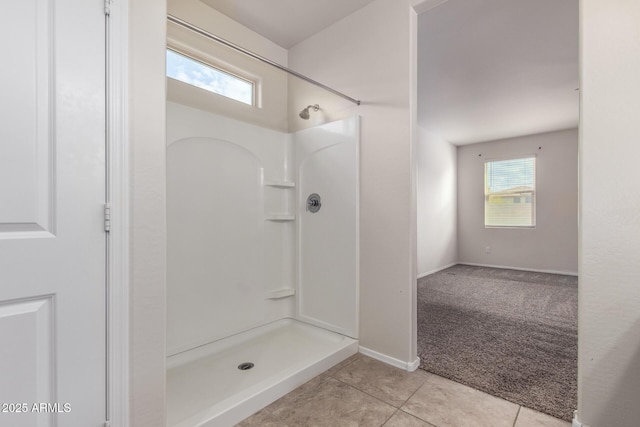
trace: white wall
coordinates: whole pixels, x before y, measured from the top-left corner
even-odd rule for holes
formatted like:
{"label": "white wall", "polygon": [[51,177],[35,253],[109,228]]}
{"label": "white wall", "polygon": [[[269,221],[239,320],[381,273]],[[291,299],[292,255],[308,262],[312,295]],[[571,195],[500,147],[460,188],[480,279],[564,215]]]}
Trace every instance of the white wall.
{"label": "white wall", "polygon": [[[578,210],[578,131],[574,129],[527,136],[458,147],[458,262],[577,274]],[[484,228],[484,162],[488,160],[531,155],[536,155],[536,228]]]}
{"label": "white wall", "polygon": [[[330,92],[322,88],[307,82],[294,76],[289,76],[288,81],[288,115],[289,131],[294,132],[332,122],[352,116],[354,113],[353,103]],[[304,107],[319,104],[319,110],[316,112],[310,109],[310,118],[307,120],[301,120],[299,114]]]}
{"label": "white wall", "polygon": [[283,65],[287,66],[287,50],[283,48],[252,30],[242,25],[207,5],[203,2],[199,0],[167,0],[167,13],[185,20],[190,23],[196,26],[212,33]]}
{"label": "white wall", "polygon": [[131,305],[130,330],[131,374],[130,393],[131,427],[156,427],[165,425],[165,247],[165,48],[166,8],[164,3],[153,0],[136,0],[130,2],[130,48],[129,52],[130,76],[129,86],[130,94],[131,191],[131,252]]}
{"label": "white wall", "polygon": [[632,427],[640,423],[640,314],[640,169],[638,165],[640,154],[638,114],[640,107],[640,2],[633,0],[582,0],[580,4],[581,24],[581,112],[582,116],[580,150],[581,204],[579,308],[578,403],[578,418],[584,424],[593,427],[609,426]]}
{"label": "white wall", "polygon": [[[343,117],[355,114],[362,116],[361,126],[360,221],[361,232],[360,327],[360,342],[362,346],[404,362],[412,362],[416,359],[415,338],[415,319],[413,294],[416,280],[414,235],[416,230],[412,211],[416,208],[412,185],[412,93],[415,89],[415,14],[409,0],[377,0],[290,49],[289,64],[291,68],[363,101],[360,107],[348,106],[339,115]],[[299,105],[310,103],[306,98]]]}
{"label": "white wall", "polygon": [[426,129],[418,126],[418,137],[416,161],[417,173],[417,264],[418,278],[458,262],[457,240],[457,150],[454,145],[430,135]]}

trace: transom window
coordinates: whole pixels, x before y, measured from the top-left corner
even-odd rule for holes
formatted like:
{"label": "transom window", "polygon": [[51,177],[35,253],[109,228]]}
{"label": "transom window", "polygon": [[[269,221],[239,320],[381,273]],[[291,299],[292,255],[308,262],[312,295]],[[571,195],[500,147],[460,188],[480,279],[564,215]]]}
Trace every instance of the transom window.
{"label": "transom window", "polygon": [[170,49],[167,49],[167,59],[166,64],[167,76],[180,81],[249,105],[255,105],[254,98],[254,82],[242,78],[235,75],[199,61]]}
{"label": "transom window", "polygon": [[485,162],[485,227],[535,227],[535,157],[523,158]]}

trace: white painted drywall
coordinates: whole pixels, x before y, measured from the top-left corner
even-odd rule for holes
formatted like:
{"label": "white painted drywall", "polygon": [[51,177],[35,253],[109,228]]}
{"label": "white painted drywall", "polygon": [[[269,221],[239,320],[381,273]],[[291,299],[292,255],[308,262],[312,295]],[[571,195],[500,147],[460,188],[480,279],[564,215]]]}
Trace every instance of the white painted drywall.
{"label": "white painted drywall", "polygon": [[260,0],[202,0],[206,4],[210,5],[226,15],[261,34],[285,48],[289,48],[321,30],[364,6],[373,0],[324,0],[320,2],[313,0],[271,0],[267,2]]}
{"label": "white painted drywall", "polygon": [[287,50],[261,35],[246,26],[242,25],[220,12],[199,0],[168,0],[167,5],[168,13],[183,19],[196,26],[212,33],[283,65],[287,66]]}
{"label": "white painted drywall", "polygon": [[596,427],[604,426],[633,427],[639,425],[640,415],[640,306],[640,170],[638,163],[640,156],[640,121],[638,117],[640,104],[640,2],[633,0],[582,0],[580,5],[581,21],[581,88],[580,195],[581,203],[579,308],[578,403],[578,419],[585,425]]}
{"label": "white painted drywall", "polygon": [[[169,100],[264,127],[284,131],[288,131],[287,104],[288,75],[284,72],[178,26],[169,22],[167,45],[200,60],[255,82],[256,106],[251,106],[195,87],[170,78],[167,79],[167,95]],[[169,13],[211,33],[265,57],[286,67],[288,53],[285,49],[226,16],[198,0],[172,0],[168,2]]]}
{"label": "white painted drywall", "polygon": [[152,0],[137,0],[130,2],[130,48],[129,52],[130,76],[129,86],[130,98],[131,183],[131,269],[131,327],[130,340],[131,362],[130,394],[131,426],[154,427],[165,425],[165,248],[165,89],[165,76],[166,8],[165,3]]}
{"label": "white painted drywall", "polygon": [[[288,81],[288,121],[290,133],[339,120],[352,116],[354,113],[353,103],[330,92],[294,76],[289,76]],[[317,105],[319,106],[319,110],[310,109],[310,118],[302,121],[299,115],[302,110],[310,105]]]}
{"label": "white painted drywall", "polygon": [[[415,207],[412,185],[412,93],[415,89],[412,70],[415,65],[415,14],[409,0],[377,0],[288,50],[290,67],[363,101],[360,107],[350,105],[331,119],[336,119],[356,114],[361,115],[360,190],[361,269],[360,284],[360,342],[363,346],[404,362],[414,362],[416,356],[414,302],[412,295],[415,289],[415,217],[412,212]],[[299,105],[314,104],[301,93],[295,93],[303,98]]]}
{"label": "white painted drywall", "polygon": [[455,146],[432,135],[424,128],[418,126],[418,138],[416,154],[417,182],[417,256],[418,278],[458,262],[457,244],[457,150]]}
{"label": "white painted drywall", "polygon": [[438,6],[439,6],[448,1],[449,0],[413,0],[413,6],[416,12],[420,14],[424,13]]}
{"label": "white painted drywall", "polygon": [[[578,129],[573,129],[458,147],[458,246],[459,262],[568,273],[577,274],[578,192]],[[485,228],[484,223],[484,162],[488,160],[536,155],[536,228]]]}
{"label": "white painted drywall", "polygon": [[292,201],[294,189],[263,187],[263,181],[285,181],[290,160],[290,138],[288,134],[256,126],[174,103],[167,102],[167,355],[172,355],[263,324],[294,315],[294,297],[271,299],[271,292],[283,288],[294,288],[294,223],[266,221],[267,215],[293,210]]}

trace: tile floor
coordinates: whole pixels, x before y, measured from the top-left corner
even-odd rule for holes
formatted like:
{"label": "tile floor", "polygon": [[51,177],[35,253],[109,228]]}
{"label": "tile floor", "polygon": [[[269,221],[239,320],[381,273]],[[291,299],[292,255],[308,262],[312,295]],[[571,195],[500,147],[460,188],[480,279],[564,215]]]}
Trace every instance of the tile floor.
{"label": "tile floor", "polygon": [[308,382],[237,425],[243,427],[258,426],[289,427],[318,426],[336,427],[340,426],[437,427],[570,427],[569,423],[532,410],[429,373],[420,370],[410,373],[390,366],[363,355],[357,354]]}

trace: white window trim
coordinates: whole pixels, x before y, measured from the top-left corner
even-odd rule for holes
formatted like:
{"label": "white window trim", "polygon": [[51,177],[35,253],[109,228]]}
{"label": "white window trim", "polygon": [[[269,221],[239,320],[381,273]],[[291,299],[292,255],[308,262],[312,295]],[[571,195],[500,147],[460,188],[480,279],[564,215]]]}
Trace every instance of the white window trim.
{"label": "white window trim", "polygon": [[[166,48],[188,57],[194,60],[243,80],[253,83],[253,105],[240,103],[248,108],[262,108],[262,77],[208,54],[167,34],[167,43]],[[222,96],[225,99],[234,99],[209,91],[204,91],[213,96],[218,97]],[[233,100],[237,102],[241,101]]]}

